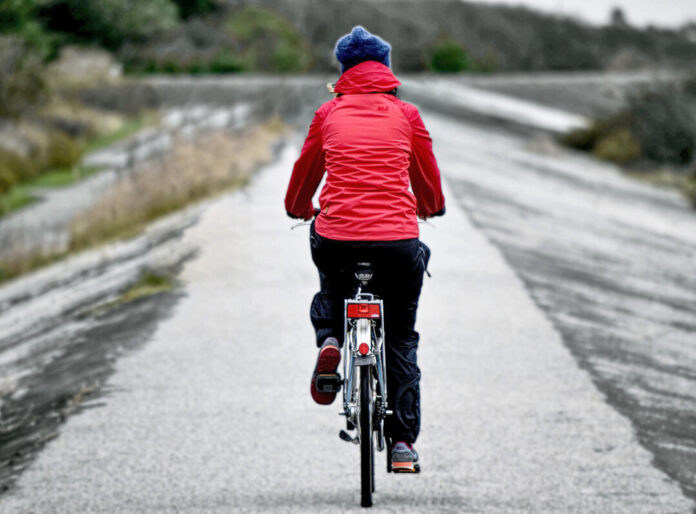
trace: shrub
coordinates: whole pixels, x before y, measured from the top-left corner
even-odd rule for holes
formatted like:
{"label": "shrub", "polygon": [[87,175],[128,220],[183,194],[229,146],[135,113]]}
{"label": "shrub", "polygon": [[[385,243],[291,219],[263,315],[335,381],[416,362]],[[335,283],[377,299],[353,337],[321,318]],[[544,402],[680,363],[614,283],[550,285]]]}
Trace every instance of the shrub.
{"label": "shrub", "polygon": [[79,141],[69,136],[61,131],[55,130],[49,136],[48,147],[46,151],[46,157],[43,166],[44,170],[49,170],[55,168],[60,168],[71,167],[78,163],[82,156],[83,152],[83,148]]}
{"label": "shrub", "polygon": [[227,49],[223,49],[216,54],[208,67],[211,72],[216,73],[239,72],[251,67],[248,63],[243,62],[242,58],[241,58]]}
{"label": "shrub", "polygon": [[648,91],[634,96],[629,99],[629,106],[628,110],[631,116],[631,130],[636,140],[643,150],[643,155],[648,159],[655,162],[681,165],[690,163],[696,149],[696,121],[682,95],[678,91],[666,88],[658,91]]}
{"label": "shrub", "polygon": [[83,147],[78,140],[59,130],[53,130],[46,134],[33,150],[30,157],[25,157],[6,149],[0,149],[0,193],[8,191],[13,185],[35,179],[43,173],[58,168],[72,167],[79,162],[83,154]]}
{"label": "shrub", "polygon": [[255,71],[261,71],[285,73],[306,71],[311,63],[311,55],[305,42],[299,33],[291,23],[278,13],[267,9],[256,7],[247,7],[231,14],[227,19],[224,25],[225,32],[240,44],[240,51],[238,56],[241,62],[251,62]]}
{"label": "shrub", "polygon": [[217,3],[213,0],[172,0],[175,5],[177,6],[179,14],[182,19],[186,19],[192,16],[198,16],[206,14],[217,9],[218,7]]}
{"label": "shrub", "polygon": [[6,149],[0,149],[0,169],[3,169],[8,176],[11,174],[13,178],[14,182],[22,182],[36,177],[39,173],[39,168],[38,164],[17,154]]}
{"label": "shrub", "polygon": [[592,151],[600,140],[621,130],[630,127],[631,121],[631,114],[627,111],[621,111],[621,112],[602,118],[593,121],[589,127],[575,129],[564,135],[560,139],[563,144],[579,150],[588,151]]}
{"label": "shrub", "polygon": [[629,97],[628,107],[620,113],[595,121],[591,127],[573,131],[560,139],[564,144],[581,150],[592,151],[595,155],[615,162],[626,163],[641,158],[660,164],[686,165],[692,161],[696,150],[696,118],[692,113],[692,108],[682,92],[672,87],[654,91],[645,91]]}
{"label": "shrub", "polygon": [[120,47],[125,40],[143,40],[159,32],[173,29],[178,23],[178,8],[169,0],[103,0],[95,1],[73,0],[49,0],[42,10],[41,14],[49,29],[68,34],[79,40],[97,42],[108,48],[114,49]]}
{"label": "shrub", "polygon": [[688,199],[694,208],[696,208],[696,170],[693,170],[688,179],[687,184],[685,188],[685,193]]}
{"label": "shrub", "polygon": [[281,73],[288,73],[300,71],[306,68],[306,55],[303,50],[295,47],[276,46],[273,51],[271,57],[270,66],[272,70]]}
{"label": "shrub", "polygon": [[16,183],[16,178],[10,170],[4,166],[0,164],[0,194],[7,193]]}
{"label": "shrub", "polygon": [[560,141],[567,146],[584,151],[592,151],[596,143],[600,136],[600,133],[596,123],[593,123],[590,127],[574,129],[566,134],[561,136]]}
{"label": "shrub", "polygon": [[14,117],[21,114],[41,101],[47,93],[47,84],[44,77],[41,59],[36,52],[32,51],[22,39],[16,36],[0,36],[0,116]]}
{"label": "shrub", "polygon": [[53,35],[47,34],[43,29],[37,18],[37,12],[40,6],[41,0],[0,0],[0,32],[4,33],[13,34],[21,38],[35,51],[43,58],[53,57],[57,48],[58,42],[57,38]]}
{"label": "shrub", "polygon": [[471,63],[468,55],[465,49],[459,42],[448,36],[442,38],[431,47],[426,54],[426,59],[429,69],[435,72],[444,73],[451,73],[465,71],[471,69]]}
{"label": "shrub", "polygon": [[604,134],[598,139],[593,149],[593,153],[600,158],[621,164],[627,164],[636,160],[641,156],[641,147],[636,141],[630,130],[623,128],[615,131]]}
{"label": "shrub", "polygon": [[682,85],[683,90],[686,95],[696,98],[696,70],[692,70],[689,76],[684,81]]}

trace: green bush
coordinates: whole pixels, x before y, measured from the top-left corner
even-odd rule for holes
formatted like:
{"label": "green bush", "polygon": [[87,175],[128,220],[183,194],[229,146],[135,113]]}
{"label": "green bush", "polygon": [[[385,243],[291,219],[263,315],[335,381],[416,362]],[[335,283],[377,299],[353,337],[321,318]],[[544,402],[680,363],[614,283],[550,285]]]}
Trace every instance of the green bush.
{"label": "green bush", "polygon": [[454,73],[469,70],[472,68],[470,59],[465,49],[459,42],[448,36],[440,38],[426,53],[426,60],[429,69],[435,72],[442,73]]}
{"label": "green bush", "polygon": [[45,159],[42,167],[42,171],[57,168],[62,168],[71,167],[78,163],[82,156],[83,152],[83,148],[79,141],[60,131],[53,131],[49,137],[49,141]]}
{"label": "green bush", "polygon": [[32,161],[6,149],[0,149],[0,169],[3,169],[8,176],[11,174],[13,178],[14,182],[20,182],[32,179],[39,175],[40,167],[36,162]]}
{"label": "green bush", "polygon": [[55,56],[59,42],[58,38],[54,35],[49,34],[44,31],[39,19],[38,14],[41,4],[41,0],[0,0],[0,32],[17,36],[22,39],[43,59]]}
{"label": "green bush", "polygon": [[16,178],[12,172],[7,168],[0,164],[0,194],[3,194],[9,191],[16,183]]}
{"label": "green bush", "polygon": [[182,19],[186,19],[193,16],[198,16],[210,13],[218,8],[218,6],[215,0],[172,0],[175,5],[177,6],[179,14]]}
{"label": "green bush", "polygon": [[592,152],[599,157],[621,163],[631,162],[640,158],[660,164],[685,165],[691,163],[696,152],[696,118],[692,111],[692,105],[686,100],[683,92],[673,88],[665,88],[658,90],[641,92],[630,97],[627,108],[620,113],[595,121],[591,127],[570,132],[561,138],[561,142],[576,149]]}
{"label": "green bush", "polygon": [[602,118],[593,121],[589,127],[574,129],[560,138],[561,142],[567,146],[584,151],[592,151],[600,140],[623,129],[630,127],[631,123],[631,114],[627,111],[624,111]]}
{"label": "green bush", "polygon": [[307,71],[311,63],[311,55],[307,45],[299,33],[292,24],[281,15],[273,11],[258,7],[247,7],[231,14],[225,22],[224,27],[226,33],[239,43],[240,49],[238,56],[239,62],[250,63],[253,67],[253,71],[262,71],[284,73]]}
{"label": "green bush", "polygon": [[587,151],[592,151],[600,135],[596,122],[589,127],[574,129],[567,133],[561,136],[560,141],[565,145],[578,150]]}
{"label": "green bush", "polygon": [[271,10],[257,7],[247,7],[230,13],[219,22],[211,17],[203,19],[194,18],[181,25],[177,31],[161,35],[150,40],[147,45],[127,44],[120,51],[128,72],[165,73],[223,73],[247,71],[252,72],[293,73],[307,71],[311,64],[312,56],[307,44],[290,22],[278,13]]}
{"label": "green bush", "polygon": [[39,55],[35,52],[18,36],[0,36],[0,116],[11,117],[16,117],[40,102],[47,93],[48,88],[44,75],[43,66]]}
{"label": "green bush", "polygon": [[682,88],[685,94],[692,97],[692,98],[696,98],[696,70],[692,70],[689,75],[684,81],[682,85]]}
{"label": "green bush", "polygon": [[627,164],[636,160],[641,156],[641,148],[637,142],[629,129],[624,128],[604,134],[599,138],[594,146],[593,151],[594,155],[600,158],[620,164]]}
{"label": "green bush", "polygon": [[688,180],[687,185],[685,188],[685,193],[694,208],[696,208],[696,170],[693,170]]}
{"label": "green bush", "polygon": [[250,67],[250,63],[245,63],[241,58],[229,50],[223,49],[217,53],[211,62],[208,67],[210,72],[217,73],[240,72],[245,70]]}
{"label": "green bush", "polygon": [[49,29],[70,35],[76,39],[90,42],[94,41],[110,49],[119,48],[125,40],[144,40],[157,33],[175,28],[178,23],[178,7],[169,0],[102,0],[96,1],[74,0],[48,0],[41,13]]}
{"label": "green bush", "polygon": [[290,47],[276,46],[271,56],[271,70],[281,73],[290,73],[302,70],[306,68],[306,55],[301,49]]}
{"label": "green bush", "polygon": [[630,98],[628,111],[631,116],[631,131],[643,150],[644,156],[653,162],[682,165],[690,163],[696,150],[696,120],[682,94],[675,89],[666,87],[659,90],[643,92]]}
{"label": "green bush", "polygon": [[44,143],[32,152],[31,158],[25,157],[6,149],[0,149],[0,193],[7,192],[13,185],[33,180],[46,172],[61,168],[69,168],[75,166],[80,160],[84,151],[83,145],[76,139],[59,130],[53,130],[47,136]]}

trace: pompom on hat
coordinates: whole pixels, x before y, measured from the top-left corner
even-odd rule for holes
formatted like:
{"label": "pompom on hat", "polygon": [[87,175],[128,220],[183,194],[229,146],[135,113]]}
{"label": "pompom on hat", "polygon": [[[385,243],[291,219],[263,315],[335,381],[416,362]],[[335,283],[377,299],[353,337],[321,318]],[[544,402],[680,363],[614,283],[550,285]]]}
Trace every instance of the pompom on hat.
{"label": "pompom on hat", "polygon": [[357,26],[352,29],[351,33],[342,37],[337,41],[335,49],[335,54],[341,65],[341,73],[364,61],[376,61],[390,67],[390,57],[391,45],[377,36],[370,33],[361,26]]}

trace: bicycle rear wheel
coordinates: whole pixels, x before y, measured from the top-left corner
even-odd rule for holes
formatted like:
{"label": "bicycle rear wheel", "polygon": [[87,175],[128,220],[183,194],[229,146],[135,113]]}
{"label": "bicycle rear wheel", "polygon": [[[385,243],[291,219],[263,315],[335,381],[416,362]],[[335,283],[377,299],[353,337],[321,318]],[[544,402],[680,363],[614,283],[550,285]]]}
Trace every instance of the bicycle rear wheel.
{"label": "bicycle rear wheel", "polygon": [[361,506],[368,507],[372,506],[372,493],[374,490],[374,448],[372,420],[373,420],[373,404],[371,366],[362,366],[360,369],[360,412],[359,416],[360,432],[361,468]]}

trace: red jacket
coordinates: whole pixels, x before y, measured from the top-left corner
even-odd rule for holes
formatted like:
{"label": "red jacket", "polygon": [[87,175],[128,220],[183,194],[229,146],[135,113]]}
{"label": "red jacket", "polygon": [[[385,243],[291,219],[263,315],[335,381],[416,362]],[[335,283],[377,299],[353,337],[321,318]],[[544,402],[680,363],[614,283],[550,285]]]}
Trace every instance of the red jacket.
{"label": "red jacket", "polygon": [[432,149],[431,140],[416,107],[388,94],[371,94],[389,92],[401,84],[387,67],[379,62],[366,61],[351,68],[342,74],[335,87],[338,97],[322,105],[316,112],[300,155],[294,166],[285,200],[286,210],[289,214],[307,219],[313,215],[312,198],[326,170],[327,178],[319,199],[321,211],[314,228],[323,237],[338,240],[396,240],[419,237],[417,216],[428,217],[445,208],[439,171]]}

